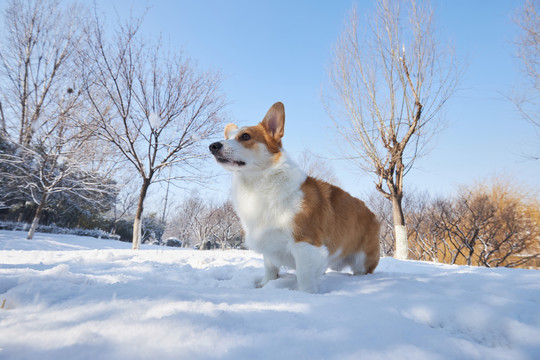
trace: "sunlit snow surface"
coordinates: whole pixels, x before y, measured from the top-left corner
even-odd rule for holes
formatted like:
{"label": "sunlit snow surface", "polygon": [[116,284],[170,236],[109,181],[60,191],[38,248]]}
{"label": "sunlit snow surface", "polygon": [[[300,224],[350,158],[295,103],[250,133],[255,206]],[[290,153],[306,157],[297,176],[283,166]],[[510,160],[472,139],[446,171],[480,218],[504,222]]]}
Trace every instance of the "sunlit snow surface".
{"label": "sunlit snow surface", "polygon": [[127,243],[64,235],[36,234],[35,240],[26,240],[23,232],[0,231],[0,317],[0,359],[403,359],[540,359],[540,272],[532,270],[494,269],[444,265],[384,258],[373,275],[356,277],[346,273],[328,272],[322,280],[323,293],[314,295],[296,291],[294,271],[282,270],[278,279],[259,290],[254,285],[263,277],[262,257],[250,251],[201,251],[145,246],[140,251],[132,251]]}

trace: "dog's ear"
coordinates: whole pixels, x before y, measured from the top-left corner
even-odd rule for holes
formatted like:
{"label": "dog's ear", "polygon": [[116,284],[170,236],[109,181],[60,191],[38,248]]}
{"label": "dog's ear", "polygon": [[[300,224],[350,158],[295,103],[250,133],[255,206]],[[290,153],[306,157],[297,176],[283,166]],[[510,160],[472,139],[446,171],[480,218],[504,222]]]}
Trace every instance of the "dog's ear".
{"label": "dog's ear", "polygon": [[261,123],[265,129],[267,133],[273,137],[279,143],[284,134],[285,116],[284,104],[280,102],[276,102],[268,111],[265,117]]}
{"label": "dog's ear", "polygon": [[225,139],[230,139],[230,135],[233,130],[237,130],[239,128],[234,124],[230,123],[226,125],[224,131]]}

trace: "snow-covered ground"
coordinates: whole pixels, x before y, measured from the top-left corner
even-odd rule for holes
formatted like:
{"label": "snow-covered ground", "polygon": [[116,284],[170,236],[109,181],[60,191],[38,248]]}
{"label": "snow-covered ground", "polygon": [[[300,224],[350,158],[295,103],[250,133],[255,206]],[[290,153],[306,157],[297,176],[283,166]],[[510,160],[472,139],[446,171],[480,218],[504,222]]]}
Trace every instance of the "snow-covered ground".
{"label": "snow-covered ground", "polygon": [[373,275],[357,277],[344,273],[328,272],[322,282],[323,293],[313,295],[295,291],[295,272],[282,270],[279,278],[260,290],[254,284],[262,277],[263,267],[261,257],[250,251],[198,251],[145,246],[141,251],[132,251],[127,243],[66,235],[36,234],[35,240],[25,240],[25,232],[0,231],[0,308],[0,359],[354,359],[540,359],[540,272],[531,270],[491,269],[383,259]]}

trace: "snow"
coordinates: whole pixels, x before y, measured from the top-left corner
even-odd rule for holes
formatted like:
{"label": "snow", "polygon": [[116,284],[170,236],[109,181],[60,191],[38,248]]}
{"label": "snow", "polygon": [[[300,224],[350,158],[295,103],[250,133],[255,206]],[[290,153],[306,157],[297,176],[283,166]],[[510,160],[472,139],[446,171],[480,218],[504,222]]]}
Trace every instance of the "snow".
{"label": "snow", "polygon": [[258,290],[255,285],[263,276],[263,264],[260,256],[250,251],[202,251],[146,246],[135,252],[128,243],[68,235],[36,234],[34,240],[25,240],[26,233],[15,231],[0,231],[0,306],[0,359],[371,359],[540,359],[540,272],[531,270],[465,267],[383,258],[374,275],[354,276],[346,273],[328,272],[322,280],[322,294],[308,294],[296,291],[294,271],[282,270],[278,279]]}
{"label": "snow", "polygon": [[149,116],[149,122],[152,129],[154,129],[154,130],[159,128],[161,124],[161,118],[159,114],[155,112],[151,112]]}

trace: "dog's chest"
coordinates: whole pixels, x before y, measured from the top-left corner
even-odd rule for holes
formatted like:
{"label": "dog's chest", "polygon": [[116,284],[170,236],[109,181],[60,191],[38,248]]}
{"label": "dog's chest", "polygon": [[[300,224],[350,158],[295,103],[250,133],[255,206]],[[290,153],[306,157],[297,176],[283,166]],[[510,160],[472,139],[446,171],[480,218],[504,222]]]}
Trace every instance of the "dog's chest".
{"label": "dog's chest", "polygon": [[282,232],[292,234],[293,223],[295,215],[300,211],[303,197],[298,181],[294,182],[287,179],[262,179],[254,182],[235,181],[233,185],[233,198],[238,215],[246,232],[247,240],[252,243],[262,241],[266,241],[265,236],[270,233]]}

